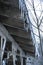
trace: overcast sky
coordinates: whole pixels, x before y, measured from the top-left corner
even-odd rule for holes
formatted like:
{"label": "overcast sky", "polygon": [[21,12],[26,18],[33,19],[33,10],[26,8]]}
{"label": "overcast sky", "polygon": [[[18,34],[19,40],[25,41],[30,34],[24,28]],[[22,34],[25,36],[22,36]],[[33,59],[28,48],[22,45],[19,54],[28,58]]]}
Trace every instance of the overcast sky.
{"label": "overcast sky", "polygon": [[[37,23],[36,18],[34,14],[34,12],[32,6],[32,0],[25,0],[28,11],[30,17],[31,23],[37,27],[37,26],[35,23],[36,20],[36,23]],[[38,18],[39,18],[41,13],[43,9],[43,0],[34,0],[34,4],[36,13]],[[39,37],[38,31],[39,30],[34,27],[31,28],[33,28],[33,32],[36,34],[35,36],[37,42],[39,42],[39,38],[36,36],[37,34]],[[43,27],[39,27],[42,29],[43,31]],[[35,20],[35,21],[33,20],[34,17]],[[42,31],[41,34],[42,35],[43,35]],[[43,12],[42,15],[43,17]]]}

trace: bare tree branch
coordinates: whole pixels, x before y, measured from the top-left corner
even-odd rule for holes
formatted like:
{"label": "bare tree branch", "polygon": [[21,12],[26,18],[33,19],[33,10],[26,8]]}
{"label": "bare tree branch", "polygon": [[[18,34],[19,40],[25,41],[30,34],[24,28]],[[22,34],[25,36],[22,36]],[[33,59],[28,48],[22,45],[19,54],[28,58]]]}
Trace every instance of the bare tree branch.
{"label": "bare tree branch", "polygon": [[[40,19],[42,14],[42,10],[39,18],[40,23],[39,24],[39,28],[42,22]],[[41,5],[41,9],[42,9],[42,5],[40,4]],[[40,1],[40,3],[41,3],[41,2]]]}
{"label": "bare tree branch", "polygon": [[38,20],[37,15],[35,10],[34,1],[32,0],[33,7],[35,18],[36,16],[37,23],[38,25]]}
{"label": "bare tree branch", "polygon": [[34,1],[32,0],[33,6],[34,13],[36,18],[37,22],[38,31],[40,40],[41,51],[42,53],[42,49],[41,40],[40,32],[39,25],[39,21],[37,17],[36,11],[35,10]]}
{"label": "bare tree branch", "polygon": [[28,4],[30,4],[32,7],[32,5],[29,1],[30,0],[28,0]]}
{"label": "bare tree branch", "polygon": [[[43,16],[41,20],[40,19],[39,28],[42,22]],[[42,13],[41,12],[41,14],[42,14]],[[41,17],[41,16],[40,15],[40,17]]]}

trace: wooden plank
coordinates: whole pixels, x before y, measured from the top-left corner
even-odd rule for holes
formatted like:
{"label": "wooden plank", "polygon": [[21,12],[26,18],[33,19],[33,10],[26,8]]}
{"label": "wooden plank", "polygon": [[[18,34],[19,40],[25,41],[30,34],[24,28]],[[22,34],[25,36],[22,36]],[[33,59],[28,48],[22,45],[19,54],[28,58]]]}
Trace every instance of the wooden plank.
{"label": "wooden plank", "polygon": [[32,41],[28,41],[30,42],[28,44],[24,42],[20,41],[18,41],[16,40],[17,43],[23,45],[23,46],[26,45],[24,46],[34,47],[32,43]]}
{"label": "wooden plank", "polygon": [[23,50],[29,53],[34,53],[34,50],[30,50],[21,46],[20,46]]}
{"label": "wooden plank", "polygon": [[28,32],[24,30],[18,28],[14,28],[9,26],[5,26],[7,30],[8,30],[11,35],[15,35],[21,37],[29,39],[30,38],[31,40],[31,36],[30,29]]}
{"label": "wooden plank", "polygon": [[8,19],[7,17],[6,19],[1,17],[0,16],[1,20],[0,18],[1,21],[0,22],[4,24],[5,25],[12,26],[10,27],[15,27],[24,28],[24,22],[23,21],[21,22],[22,21],[14,18],[13,19],[11,18]]}
{"label": "wooden plank", "polygon": [[27,52],[28,54],[29,55],[35,57],[35,52],[30,51],[26,50],[23,49],[26,55]]}
{"label": "wooden plank", "polygon": [[14,7],[14,6],[18,8],[19,8],[19,0],[0,0],[0,2],[4,3],[5,4],[10,5]]}
{"label": "wooden plank", "polygon": [[33,51],[34,49],[34,47],[29,47],[29,44],[28,46],[23,44],[19,43],[20,46],[26,49],[31,50]]}
{"label": "wooden plank", "polygon": [[19,41],[22,43],[33,45],[32,42],[29,41],[33,41],[31,39],[27,39],[22,37],[17,36],[13,36],[12,34],[12,36],[15,40],[16,41],[20,42]]}
{"label": "wooden plank", "polygon": [[5,4],[2,2],[0,2],[0,15],[7,16],[5,17],[10,17],[14,18],[15,17],[20,18],[21,15],[20,12],[19,8],[15,7],[13,7],[10,5]]}
{"label": "wooden plank", "polygon": [[19,45],[28,47],[29,48],[34,48],[34,46],[30,44],[26,44],[18,42]]}

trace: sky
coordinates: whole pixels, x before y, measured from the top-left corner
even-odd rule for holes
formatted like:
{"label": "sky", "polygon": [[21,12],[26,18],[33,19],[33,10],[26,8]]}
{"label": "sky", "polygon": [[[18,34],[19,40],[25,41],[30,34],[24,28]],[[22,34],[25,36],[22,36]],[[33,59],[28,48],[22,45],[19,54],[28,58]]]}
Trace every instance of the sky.
{"label": "sky", "polygon": [[[36,18],[34,14],[34,12],[32,7],[32,0],[25,0],[28,11],[28,13],[31,21],[31,23],[37,27],[36,23],[37,23]],[[34,6],[35,6],[35,10],[37,15],[37,17],[39,19],[39,24],[42,17],[43,15],[43,12],[42,11],[43,11],[43,0],[34,0]],[[35,35],[36,42],[41,42],[39,41],[39,37],[36,36],[36,35],[38,35],[39,36],[39,34],[38,34],[38,29],[36,29],[35,27],[32,26],[33,30],[34,33],[37,34]],[[40,29],[43,30],[43,26],[40,26]],[[43,33],[41,31],[40,34],[43,36]],[[42,12],[42,15],[41,15],[41,12]],[[40,15],[42,16],[40,17]],[[41,24],[42,25],[43,23]],[[34,20],[35,20],[35,21]],[[35,22],[36,22],[36,23]]]}

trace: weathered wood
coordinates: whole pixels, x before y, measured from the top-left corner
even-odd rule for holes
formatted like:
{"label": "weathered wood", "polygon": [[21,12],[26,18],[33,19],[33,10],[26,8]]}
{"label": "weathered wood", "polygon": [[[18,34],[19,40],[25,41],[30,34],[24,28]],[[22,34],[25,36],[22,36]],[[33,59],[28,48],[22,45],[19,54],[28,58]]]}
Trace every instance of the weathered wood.
{"label": "weathered wood", "polygon": [[[34,52],[27,50],[25,50],[23,49],[25,53],[28,53],[28,55],[35,57],[35,50]],[[21,46],[21,48],[22,48],[22,47]]]}
{"label": "weathered wood", "polygon": [[20,44],[31,47],[34,47],[31,40],[30,42],[29,40],[29,43],[27,43],[20,41],[16,40],[17,43]]}
{"label": "weathered wood", "polygon": [[15,35],[20,37],[27,38],[27,39],[31,38],[31,34],[30,29],[28,32],[24,30],[18,28],[14,28],[6,25],[7,26],[5,26],[7,30],[8,30],[11,35]]}
{"label": "weathered wood", "polygon": [[21,15],[20,14],[20,10],[19,9],[15,7],[11,7],[2,3],[0,3],[0,15],[7,16],[5,17],[17,18],[15,17],[19,18]]}
{"label": "weathered wood", "polygon": [[9,38],[9,42],[10,40],[13,44],[14,42],[15,48],[17,48],[21,51],[19,52],[23,52],[23,51],[16,42],[6,29],[0,22],[0,29],[6,37],[8,40]]}
{"label": "weathered wood", "polygon": [[28,46],[20,43],[18,44],[25,49],[34,51],[34,47],[29,47],[29,44]]}
{"label": "weathered wood", "polygon": [[[4,34],[9,40],[11,40],[11,42],[14,42],[16,47],[18,47],[19,49],[21,49],[21,50],[23,49],[25,52],[31,53],[31,54],[34,54],[34,47],[32,43],[32,39],[31,39],[31,32],[30,32],[30,29],[29,32],[27,32],[24,30],[24,21],[23,20],[22,21],[20,17],[21,17],[20,11],[18,7],[19,7],[19,0],[0,0],[0,21],[6,27],[6,29],[4,28],[5,31]],[[11,37],[10,34],[13,36]],[[17,42],[18,44],[15,43]],[[2,26],[2,28],[4,27]],[[1,25],[0,25],[1,28]],[[2,30],[3,31],[3,29]],[[6,30],[6,29],[8,29]],[[8,33],[8,32],[10,32]],[[11,33],[9,34],[9,33]],[[8,34],[6,35],[6,34]],[[17,41],[15,42],[15,41]],[[29,46],[29,45],[31,45]],[[19,47],[19,46],[21,46]],[[20,48],[20,47],[22,47]],[[21,48],[23,48],[21,49]],[[3,4],[3,5],[2,5]],[[22,29],[22,30],[21,30]],[[8,30],[8,31],[7,30]],[[12,37],[13,37],[13,38]],[[10,38],[10,39],[9,39]],[[12,39],[12,40],[11,39]],[[17,45],[17,46],[16,45]]]}
{"label": "weathered wood", "polygon": [[24,22],[21,20],[15,18],[11,19],[13,18],[7,18],[3,16],[4,17],[0,16],[1,20],[0,18],[1,21],[0,22],[4,24],[5,25],[12,26],[10,27],[15,27],[24,28]]}
{"label": "weathered wood", "polygon": [[18,8],[19,8],[19,0],[0,0],[0,2],[4,3],[5,4],[10,5],[14,7],[14,6]]}
{"label": "weathered wood", "polygon": [[35,50],[33,45],[29,43],[28,44],[24,42],[25,43],[20,43],[18,40],[17,44],[18,43],[21,48],[22,46],[22,50],[24,47],[24,51],[26,48],[29,52],[31,50],[33,52]]}
{"label": "weathered wood", "polygon": [[[14,38],[20,46],[22,49],[24,48],[24,50],[27,49],[28,52],[30,53],[29,51],[32,51],[33,52],[34,51],[34,47],[32,43],[32,41],[29,43],[29,40],[24,39],[19,37],[17,38],[16,37]],[[31,45],[31,47],[29,49],[28,46],[25,45],[25,44]],[[32,46],[33,46],[33,47]]]}
{"label": "weathered wood", "polygon": [[16,41],[20,41],[22,43],[29,44],[33,45],[32,42],[29,41],[32,41],[32,39],[28,39],[21,37],[17,36],[13,35],[15,36],[12,35],[13,37]]}
{"label": "weathered wood", "polygon": [[34,46],[30,44],[26,44],[24,43],[18,42],[19,45],[25,46],[29,48],[34,48]]}
{"label": "weathered wood", "polygon": [[21,46],[20,46],[23,50],[29,53],[34,53],[34,50],[30,50]]}

